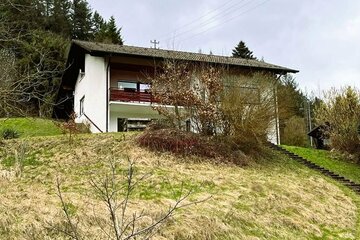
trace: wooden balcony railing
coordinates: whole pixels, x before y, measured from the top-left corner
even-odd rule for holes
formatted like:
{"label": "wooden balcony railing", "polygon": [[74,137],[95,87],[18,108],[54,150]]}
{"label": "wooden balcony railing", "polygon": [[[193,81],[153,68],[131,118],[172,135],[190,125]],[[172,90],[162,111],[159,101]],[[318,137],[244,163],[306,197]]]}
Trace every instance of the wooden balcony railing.
{"label": "wooden balcony railing", "polygon": [[110,101],[114,101],[131,102],[156,102],[154,98],[151,94],[152,93],[135,91],[134,92],[121,90],[122,89],[112,88],[110,90]]}

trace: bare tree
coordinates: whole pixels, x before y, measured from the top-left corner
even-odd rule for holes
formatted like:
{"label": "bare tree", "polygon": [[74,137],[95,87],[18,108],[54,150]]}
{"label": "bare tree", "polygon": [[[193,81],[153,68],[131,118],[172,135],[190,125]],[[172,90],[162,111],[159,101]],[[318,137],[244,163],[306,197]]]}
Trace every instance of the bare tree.
{"label": "bare tree", "polygon": [[149,78],[152,85],[151,91],[158,103],[153,106],[160,114],[165,116],[177,128],[182,130],[185,121],[191,119],[195,125],[196,131],[205,134],[213,135],[216,123],[219,119],[219,95],[222,89],[222,84],[221,77],[224,69],[218,67],[216,68],[207,64],[199,65],[168,59],[163,64],[161,68],[156,72],[154,76]]}
{"label": "bare tree", "polygon": [[[35,64],[35,70],[25,69],[23,73],[19,73],[16,63],[14,54],[11,52],[4,49],[0,51],[0,70],[3,74],[0,75],[0,117],[6,117],[10,115],[26,115],[28,109],[29,111],[29,106],[33,100],[49,105],[53,104],[52,99],[46,99],[45,97],[48,93],[43,90],[44,81],[48,81],[48,75],[58,75],[63,71],[59,69],[55,69],[51,71],[42,70],[43,62],[42,60]],[[44,53],[42,59],[46,58],[48,53]]]}
{"label": "bare tree", "polygon": [[191,87],[192,70],[189,64],[171,59],[164,61],[161,68],[158,68],[153,77],[149,77],[148,80],[151,84],[151,91],[158,104],[153,105],[153,108],[168,119],[177,129],[182,129],[184,121],[190,117],[189,113],[183,108],[192,104],[193,95],[189,91]]}

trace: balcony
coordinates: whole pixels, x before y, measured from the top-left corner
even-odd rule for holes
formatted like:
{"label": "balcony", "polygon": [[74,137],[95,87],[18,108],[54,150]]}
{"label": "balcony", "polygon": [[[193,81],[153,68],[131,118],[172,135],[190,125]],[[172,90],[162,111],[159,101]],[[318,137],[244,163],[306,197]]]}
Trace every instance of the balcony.
{"label": "balcony", "polygon": [[110,91],[110,101],[130,102],[140,102],[151,103],[156,102],[154,98],[151,93],[144,91],[138,91],[134,90],[132,91],[115,88],[111,88]]}

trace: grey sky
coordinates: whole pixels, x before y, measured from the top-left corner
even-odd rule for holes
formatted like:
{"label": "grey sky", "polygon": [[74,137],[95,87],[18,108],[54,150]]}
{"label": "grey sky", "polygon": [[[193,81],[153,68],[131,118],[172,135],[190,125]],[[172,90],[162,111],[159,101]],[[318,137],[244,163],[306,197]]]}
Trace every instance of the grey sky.
{"label": "grey sky", "polygon": [[348,85],[360,87],[360,0],[208,0],[102,0],[88,0],[93,9],[97,10],[107,19],[113,14],[118,25],[122,27],[122,34],[126,44],[131,45],[149,47],[151,39],[156,39],[160,41],[160,48],[181,50],[197,52],[201,49],[203,53],[212,52],[219,55],[231,55],[231,51],[239,41],[243,40],[258,58],[262,57],[268,62],[300,70],[295,76],[302,89],[318,94],[320,90]]}

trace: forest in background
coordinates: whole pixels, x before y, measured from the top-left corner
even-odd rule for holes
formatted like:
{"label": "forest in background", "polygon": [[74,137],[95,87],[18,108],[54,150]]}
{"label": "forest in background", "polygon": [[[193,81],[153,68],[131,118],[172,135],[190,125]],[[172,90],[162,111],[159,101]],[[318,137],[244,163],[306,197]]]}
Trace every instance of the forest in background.
{"label": "forest in background", "polygon": [[0,4],[0,67],[2,74],[0,78],[0,117],[22,115],[27,115],[43,117],[51,117],[55,98],[58,91],[60,80],[65,67],[67,49],[71,40],[74,39],[119,44],[123,44],[121,29],[117,27],[114,16],[107,21],[96,11],[92,9],[86,0],[3,0]]}

